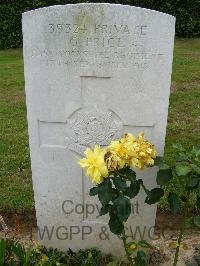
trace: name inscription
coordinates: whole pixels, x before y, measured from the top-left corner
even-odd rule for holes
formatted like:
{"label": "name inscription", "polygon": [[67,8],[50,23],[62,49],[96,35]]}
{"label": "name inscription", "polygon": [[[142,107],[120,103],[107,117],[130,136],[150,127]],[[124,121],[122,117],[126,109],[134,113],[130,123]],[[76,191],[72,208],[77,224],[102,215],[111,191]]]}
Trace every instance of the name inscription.
{"label": "name inscription", "polygon": [[[106,67],[116,69],[128,68],[133,67],[143,68],[147,67],[152,61],[162,59],[163,54],[153,50],[155,48],[148,49],[146,45],[148,41],[148,35],[150,28],[150,26],[144,24],[140,25],[131,26],[126,23],[122,24],[114,23],[113,24],[83,23],[86,19],[83,18],[80,23],[49,23],[46,25],[45,32],[48,41],[51,45],[46,48],[41,48],[39,44],[32,49],[27,51],[29,57],[33,60],[38,60],[46,66],[51,66],[49,67],[66,65],[71,66],[78,66],[82,68],[91,67],[101,68]],[[56,40],[59,45],[54,46],[54,40]]]}

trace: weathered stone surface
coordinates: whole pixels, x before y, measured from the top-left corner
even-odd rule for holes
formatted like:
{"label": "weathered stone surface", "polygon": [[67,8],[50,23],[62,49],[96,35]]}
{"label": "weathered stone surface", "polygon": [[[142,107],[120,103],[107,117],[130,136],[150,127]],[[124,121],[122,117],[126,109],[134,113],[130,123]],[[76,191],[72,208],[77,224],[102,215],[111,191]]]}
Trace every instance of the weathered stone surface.
{"label": "weathered stone surface", "polygon": [[[40,230],[42,241],[46,245],[64,249],[69,248],[74,249],[96,247],[107,253],[111,252],[118,257],[123,253],[120,241],[107,230],[104,235],[104,228],[107,224],[107,216],[98,217],[97,199],[88,197],[90,183],[84,176],[81,169],[76,163],[87,146],[93,146],[96,142],[102,145],[108,144],[110,140],[120,137],[124,131],[136,134],[141,131],[145,132],[147,137],[155,144],[159,154],[163,154],[169,100],[175,18],[169,15],[141,8],[128,6],[104,4],[77,4],[76,5],[54,6],[23,13],[24,60],[27,108],[34,192],[38,226]],[[156,207],[144,204],[144,195],[140,195],[133,203],[133,213],[128,221],[129,232],[131,227],[134,236],[136,226],[141,227],[136,232],[136,237],[140,239],[140,233],[147,238],[152,237],[156,211]],[[146,171],[138,173],[149,187],[155,186],[155,179],[156,169],[152,168]],[[45,226],[49,231],[49,235],[43,233]],[[81,205],[85,206],[83,214]]]}

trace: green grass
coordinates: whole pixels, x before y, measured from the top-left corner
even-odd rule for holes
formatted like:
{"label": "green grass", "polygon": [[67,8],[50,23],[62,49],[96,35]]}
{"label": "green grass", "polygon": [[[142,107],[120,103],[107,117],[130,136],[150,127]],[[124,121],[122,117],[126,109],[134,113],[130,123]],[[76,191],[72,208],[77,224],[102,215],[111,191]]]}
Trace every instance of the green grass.
{"label": "green grass", "polygon": [[[8,50],[0,51],[0,168],[0,209],[8,209],[21,211],[21,210],[34,208],[29,154],[25,103],[23,70],[22,49],[16,49],[14,50]],[[166,141],[165,156],[168,161],[171,161],[173,157],[173,151],[170,145],[174,142],[179,142],[188,148],[195,144],[200,143],[200,53],[200,39],[176,39],[175,48],[172,80],[172,91],[170,99],[169,115]],[[165,201],[160,205],[165,207]]]}
{"label": "green grass", "polygon": [[200,39],[177,39],[175,43],[174,58],[173,63],[172,86],[172,90],[170,98],[170,102],[167,131],[165,153],[165,158],[169,161],[171,161],[173,157],[172,143],[177,142],[182,144],[189,149],[193,145],[200,144]]}
{"label": "green grass", "polygon": [[23,65],[22,54],[22,50],[7,50],[3,51],[0,51],[0,185],[0,209],[29,209],[34,208],[30,166],[27,128],[26,113],[24,89]]}

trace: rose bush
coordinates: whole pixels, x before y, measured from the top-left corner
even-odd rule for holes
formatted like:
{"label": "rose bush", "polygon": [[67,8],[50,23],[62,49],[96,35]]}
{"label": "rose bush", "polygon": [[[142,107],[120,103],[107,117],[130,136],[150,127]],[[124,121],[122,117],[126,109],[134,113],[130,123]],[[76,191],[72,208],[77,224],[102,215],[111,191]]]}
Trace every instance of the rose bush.
{"label": "rose bush", "polygon": [[[146,187],[142,179],[137,179],[135,169],[143,169],[153,166],[155,162],[160,161],[156,157],[156,153],[155,146],[144,138],[144,133],[140,133],[137,138],[128,132],[121,139],[112,141],[107,147],[103,148],[95,144],[94,150],[87,148],[85,152],[85,158],[80,159],[79,162],[80,166],[86,170],[86,174],[95,185],[94,187],[90,189],[90,195],[93,196],[98,195],[99,200],[102,205],[100,215],[109,214],[109,227],[112,233],[119,236],[123,242],[127,257],[131,265],[146,265],[147,261],[147,257],[143,250],[137,250],[138,247],[149,248],[150,246],[145,240],[137,242],[133,241],[128,241],[129,237],[126,235],[125,224],[129,217],[131,212],[131,199],[137,196],[141,188],[146,192],[145,204],[153,204],[159,201],[164,194],[164,192],[159,186],[150,190]],[[162,169],[157,178],[158,183],[165,180],[168,182],[171,177],[170,171],[167,169]]]}

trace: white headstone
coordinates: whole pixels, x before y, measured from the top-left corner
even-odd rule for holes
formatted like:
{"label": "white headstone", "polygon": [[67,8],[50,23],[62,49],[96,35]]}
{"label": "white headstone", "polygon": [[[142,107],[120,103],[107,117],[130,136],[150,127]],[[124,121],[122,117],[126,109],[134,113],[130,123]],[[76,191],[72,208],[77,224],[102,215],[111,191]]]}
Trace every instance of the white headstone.
{"label": "white headstone", "polygon": [[[173,50],[175,17],[155,11],[136,7],[106,4],[74,4],[76,5],[52,6],[23,13],[24,61],[28,122],[35,204],[40,237],[43,244],[63,249],[82,249],[92,247],[98,248],[107,253],[110,252],[119,257],[123,254],[120,240],[110,232],[107,226],[108,216],[98,217],[98,198],[87,196],[91,185],[87,177],[84,177],[82,170],[77,164],[78,158],[82,157],[85,147],[92,147],[95,143],[106,145],[113,139],[120,137],[124,131],[136,134],[143,130],[147,137],[155,144],[159,155],[163,154],[166,130]],[[155,222],[156,206],[151,206],[144,204],[144,193],[133,200],[133,213],[128,221],[128,231],[138,238],[143,236],[147,239],[153,237],[153,227]],[[155,167],[144,171],[138,172],[148,187],[155,187],[155,178],[157,169]]]}

